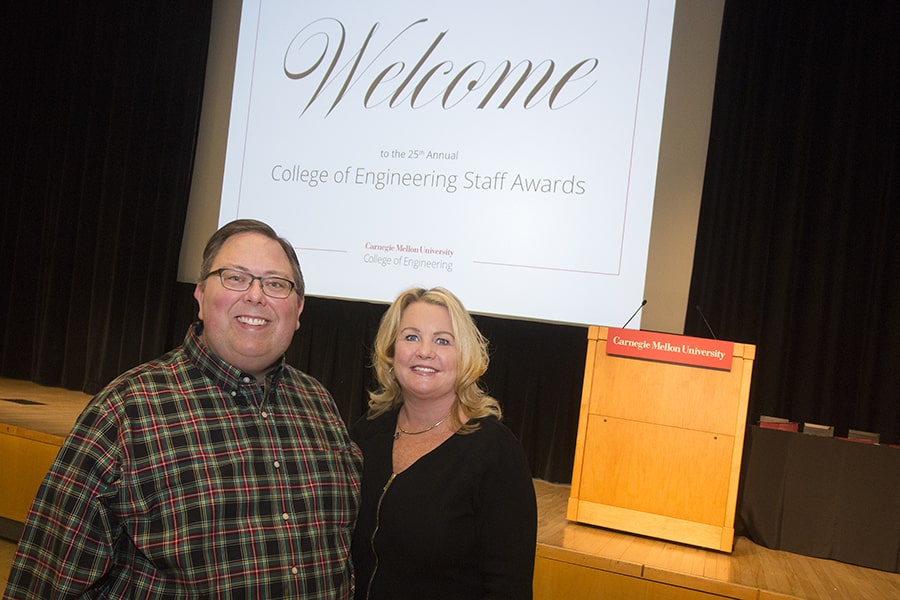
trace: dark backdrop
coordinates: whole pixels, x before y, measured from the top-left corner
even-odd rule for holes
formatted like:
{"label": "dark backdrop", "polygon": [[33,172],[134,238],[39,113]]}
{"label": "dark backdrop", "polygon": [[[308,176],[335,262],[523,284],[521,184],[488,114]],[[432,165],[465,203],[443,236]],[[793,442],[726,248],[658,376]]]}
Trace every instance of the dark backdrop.
{"label": "dark backdrop", "polygon": [[[700,305],[718,337],[757,345],[749,421],[764,413],[835,425],[839,435],[851,427],[880,432],[887,442],[900,435],[899,369],[893,364],[893,344],[900,334],[898,248],[898,89],[900,21],[894,1],[792,3],[728,0],[725,9],[709,151],[689,305]],[[189,285],[175,283],[191,175],[209,35],[211,0],[160,0],[148,3],[97,2],[78,7],[7,1],[2,8],[3,85],[0,232],[0,375],[94,393],[117,374],[178,344],[196,313]],[[485,384],[502,401],[508,423],[523,442],[536,477],[566,483],[571,477],[587,332],[586,328],[478,316],[478,323],[491,342],[493,359]],[[383,305],[309,298],[300,331],[288,353],[289,361],[317,377],[332,390],[348,423],[362,414],[370,379],[368,351]],[[708,336],[706,326],[693,308],[686,315],[685,334]],[[565,294],[565,290],[534,289],[535,294]]]}
{"label": "dark backdrop", "polygon": [[[765,414],[835,426],[837,436],[852,428],[880,432],[884,441],[896,443],[900,432],[900,365],[893,349],[900,336],[900,74],[900,3],[884,0],[860,2],[766,2],[726,1],[708,156],[688,306],[700,305],[719,337],[758,344],[751,391],[750,418]],[[688,310],[685,333],[701,334],[706,330],[697,311]]]}

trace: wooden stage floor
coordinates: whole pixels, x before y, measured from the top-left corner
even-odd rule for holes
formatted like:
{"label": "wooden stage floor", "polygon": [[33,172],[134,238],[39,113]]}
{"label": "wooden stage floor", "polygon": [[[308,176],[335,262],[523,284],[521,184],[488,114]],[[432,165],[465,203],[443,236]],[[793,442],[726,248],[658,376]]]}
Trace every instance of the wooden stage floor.
{"label": "wooden stage floor", "polygon": [[[797,598],[812,600],[900,599],[900,574],[886,572],[764,548],[743,537],[737,536],[732,554],[723,553],[571,522],[565,518],[569,486],[535,480],[539,512],[537,558],[659,582],[689,590],[700,590],[712,596],[762,599]],[[42,386],[29,382],[0,378],[0,433],[14,433],[60,444],[89,398],[86,394]],[[0,541],[0,592],[5,585],[13,544],[8,541]],[[17,481],[0,480],[0,496],[8,494]],[[616,596],[601,593],[591,597],[612,598]],[[568,593],[565,600],[578,600]]]}
{"label": "wooden stage floor", "polygon": [[538,555],[613,572],[725,597],[765,599],[794,598],[825,600],[900,599],[900,574],[869,569],[853,565],[765,548],[742,536],[736,537],[733,552],[728,554],[571,522],[565,518],[570,486],[535,480],[539,508]]}

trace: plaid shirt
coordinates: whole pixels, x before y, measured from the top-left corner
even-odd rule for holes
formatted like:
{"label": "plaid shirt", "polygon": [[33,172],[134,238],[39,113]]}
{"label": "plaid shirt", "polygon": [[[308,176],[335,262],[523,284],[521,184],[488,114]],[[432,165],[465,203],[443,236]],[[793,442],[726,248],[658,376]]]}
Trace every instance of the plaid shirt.
{"label": "plaid shirt", "polygon": [[331,396],[315,379],[283,363],[269,375],[265,386],[215,357],[198,340],[201,324],[193,325],[182,346],[117,378],[90,402],[62,446],[31,507],[11,571],[5,598],[259,598],[345,599],[353,596],[353,580],[349,549],[358,507],[361,454],[349,438]]}

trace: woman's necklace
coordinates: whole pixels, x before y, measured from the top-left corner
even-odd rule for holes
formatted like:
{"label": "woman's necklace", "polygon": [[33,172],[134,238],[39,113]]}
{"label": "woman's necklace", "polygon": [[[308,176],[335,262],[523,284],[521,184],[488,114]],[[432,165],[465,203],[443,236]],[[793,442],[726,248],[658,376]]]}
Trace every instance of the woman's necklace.
{"label": "woman's necklace", "polygon": [[397,429],[393,435],[393,439],[397,440],[401,434],[412,435],[417,435],[425,433],[432,430],[442,424],[450,415],[450,412],[438,421],[425,429],[418,431],[408,431],[399,426],[399,421],[397,425]]}

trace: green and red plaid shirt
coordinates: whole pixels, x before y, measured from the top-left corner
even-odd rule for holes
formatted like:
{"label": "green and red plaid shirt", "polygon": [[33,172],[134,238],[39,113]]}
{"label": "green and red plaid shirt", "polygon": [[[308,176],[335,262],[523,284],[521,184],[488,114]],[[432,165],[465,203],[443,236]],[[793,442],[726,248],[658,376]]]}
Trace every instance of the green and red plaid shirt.
{"label": "green and red plaid shirt", "polygon": [[353,580],[349,551],[358,505],[361,453],[351,441],[331,395],[314,379],[283,362],[262,384],[212,355],[199,341],[201,323],[191,327],[182,346],[117,378],[90,402],[62,446],[31,507],[10,575],[5,598],[152,598],[351,599]]}

